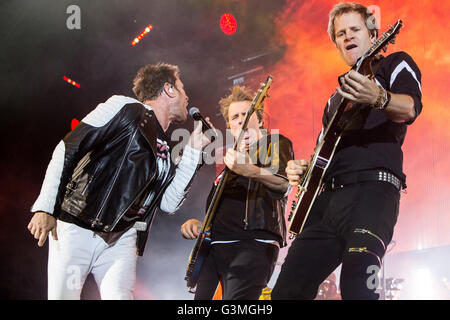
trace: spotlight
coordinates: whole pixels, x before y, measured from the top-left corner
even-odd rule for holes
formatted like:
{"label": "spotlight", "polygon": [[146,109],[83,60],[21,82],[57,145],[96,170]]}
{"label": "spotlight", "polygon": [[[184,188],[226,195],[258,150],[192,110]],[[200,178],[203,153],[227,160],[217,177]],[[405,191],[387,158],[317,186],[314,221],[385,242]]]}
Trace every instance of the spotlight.
{"label": "spotlight", "polygon": [[416,292],[418,296],[418,299],[434,299],[434,291],[432,275],[429,269],[425,268],[420,268],[413,271],[413,276],[412,281],[414,285],[414,292]]}
{"label": "spotlight", "polygon": [[71,124],[71,128],[72,130],[77,126],[80,121],[75,118],[73,120],[72,118]]}
{"label": "spotlight", "polygon": [[65,76],[63,76],[63,80],[69,83],[69,84],[73,84],[72,85],[77,87],[80,88],[80,84],[79,84],[71,79]]}
{"label": "spotlight", "polygon": [[132,46],[134,46],[147,34],[153,29],[153,26],[151,25],[149,25],[135,38],[134,39],[131,43]]}
{"label": "spotlight", "polygon": [[223,32],[228,35],[231,35],[235,33],[237,29],[237,22],[233,15],[229,13],[225,13],[221,16],[220,23],[220,27]]}

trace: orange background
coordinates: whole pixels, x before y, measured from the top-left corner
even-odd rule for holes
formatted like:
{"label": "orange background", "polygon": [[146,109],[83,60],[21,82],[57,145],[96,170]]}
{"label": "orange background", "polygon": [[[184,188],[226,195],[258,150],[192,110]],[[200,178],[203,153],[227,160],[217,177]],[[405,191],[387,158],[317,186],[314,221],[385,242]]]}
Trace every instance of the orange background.
{"label": "orange background", "polygon": [[[381,23],[380,34],[385,31],[399,19],[403,20],[404,26],[397,38],[396,44],[389,47],[387,54],[396,51],[405,51],[411,55],[422,72],[423,111],[414,124],[410,126],[403,146],[404,156],[404,171],[407,176],[407,193],[402,195],[399,218],[393,238],[396,242],[395,252],[428,248],[450,244],[450,155],[449,151],[450,131],[450,110],[445,106],[449,99],[450,80],[450,44],[448,33],[450,26],[448,15],[450,11],[450,2],[388,0],[390,1],[361,1],[365,6],[376,5],[380,8]],[[286,56],[270,71],[275,77],[266,106],[270,128],[277,128],[293,141],[296,158],[309,159],[322,126],[321,119],[324,106],[337,85],[337,76],[348,70],[327,34],[328,13],[337,1],[317,0],[299,4],[298,1],[289,1],[285,11],[277,19],[279,33],[278,40],[287,44]]]}

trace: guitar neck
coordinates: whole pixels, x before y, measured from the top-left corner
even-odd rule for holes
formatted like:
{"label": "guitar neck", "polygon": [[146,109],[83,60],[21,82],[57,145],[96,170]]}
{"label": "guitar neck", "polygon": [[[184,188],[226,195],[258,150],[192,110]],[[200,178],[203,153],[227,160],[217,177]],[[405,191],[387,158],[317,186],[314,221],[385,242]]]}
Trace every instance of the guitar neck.
{"label": "guitar neck", "polygon": [[[264,100],[267,95],[267,92],[270,87],[273,78],[269,75],[265,83],[261,84],[261,88],[260,88],[252,101],[251,105],[247,112],[241,127],[239,135],[235,141],[233,149],[237,151],[244,137],[245,132],[247,128],[251,115],[260,107]],[[228,178],[229,170],[226,166],[224,172],[215,190],[207,211],[202,228],[202,233],[209,232],[211,229],[216,210]]]}
{"label": "guitar neck", "polygon": [[216,210],[220,199],[224,189],[229,173],[229,169],[226,167],[224,170],[222,177],[218,183],[212,198],[208,207],[208,208],[204,222],[202,226],[202,233],[209,232],[211,229],[214,216]]}

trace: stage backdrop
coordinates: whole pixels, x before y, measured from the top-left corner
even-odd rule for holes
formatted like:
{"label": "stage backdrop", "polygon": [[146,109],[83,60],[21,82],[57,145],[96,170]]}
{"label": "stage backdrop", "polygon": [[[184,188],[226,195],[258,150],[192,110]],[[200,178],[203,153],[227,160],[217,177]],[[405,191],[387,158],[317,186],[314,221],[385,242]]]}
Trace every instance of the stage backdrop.
{"label": "stage backdrop", "polygon": [[[450,44],[448,40],[450,2],[384,0],[382,1],[362,1],[365,6],[374,5],[381,19],[381,32],[385,31],[399,19],[404,20],[404,27],[397,38],[396,44],[389,47],[387,54],[396,51],[405,51],[413,57],[422,72],[423,110],[418,119],[409,128],[403,148],[404,152],[404,171],[407,176],[407,192],[402,195],[400,213],[393,240],[396,242],[395,252],[420,249],[450,244],[450,168],[449,163],[450,129],[450,112],[448,107],[450,80]],[[287,44],[286,56],[273,68],[274,81],[267,107],[270,126],[279,129],[293,141],[297,159],[309,159],[322,126],[321,119],[325,104],[337,85],[337,76],[347,71],[348,67],[341,60],[327,33],[328,13],[337,1],[323,0],[301,2],[289,1],[285,11],[276,19],[279,27],[278,42]]]}

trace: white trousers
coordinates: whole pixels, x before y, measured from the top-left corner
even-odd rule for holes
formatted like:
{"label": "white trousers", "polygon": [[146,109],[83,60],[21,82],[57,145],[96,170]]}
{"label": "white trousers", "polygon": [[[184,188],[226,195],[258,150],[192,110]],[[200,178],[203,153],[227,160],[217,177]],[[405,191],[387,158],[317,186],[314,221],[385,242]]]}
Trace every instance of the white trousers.
{"label": "white trousers", "polygon": [[80,299],[81,291],[87,276],[92,273],[98,286],[102,299],[110,300],[123,299],[134,299],[133,293],[136,277],[136,268],[137,258],[136,243],[137,231],[133,227],[125,233],[115,242],[109,245],[99,236],[92,231],[80,227],[76,225],[58,220],[57,225],[58,240],[54,240],[49,234],[48,283],[48,300],[70,299],[71,300]]}

